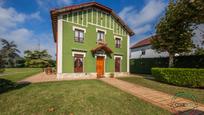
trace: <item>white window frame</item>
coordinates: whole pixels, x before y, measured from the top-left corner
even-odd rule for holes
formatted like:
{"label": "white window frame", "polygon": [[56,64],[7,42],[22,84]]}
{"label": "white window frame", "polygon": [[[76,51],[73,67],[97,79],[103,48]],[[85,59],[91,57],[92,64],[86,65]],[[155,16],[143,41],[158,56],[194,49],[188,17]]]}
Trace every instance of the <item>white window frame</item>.
{"label": "white window frame", "polygon": [[81,30],[85,32],[83,33],[86,33],[86,29],[84,28],[79,27],[75,26],[73,26],[73,30],[74,32],[77,28],[77,30]]}

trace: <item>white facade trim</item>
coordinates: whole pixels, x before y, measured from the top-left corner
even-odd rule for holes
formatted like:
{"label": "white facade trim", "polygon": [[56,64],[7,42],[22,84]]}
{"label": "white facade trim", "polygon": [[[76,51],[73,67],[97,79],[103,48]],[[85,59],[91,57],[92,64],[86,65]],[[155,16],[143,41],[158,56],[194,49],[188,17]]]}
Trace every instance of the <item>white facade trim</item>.
{"label": "white facade trim", "polygon": [[118,38],[122,40],[122,37],[114,35],[114,39]]}
{"label": "white facade trim", "polygon": [[[58,58],[57,63],[57,73],[60,74],[62,73],[62,49],[63,35],[62,36],[63,32],[62,34],[63,30],[63,26],[62,23],[63,25],[62,21],[63,19],[62,15],[59,15],[58,18],[58,27],[56,28],[58,28],[57,32],[58,30],[57,41],[57,48],[58,46],[57,51],[58,49],[57,54],[57,60]],[[61,76],[57,76],[58,78]]]}
{"label": "white facade trim", "polygon": [[114,57],[114,61],[116,58],[120,58],[122,61],[123,57],[121,56],[120,56],[115,55]]}
{"label": "white facade trim", "polygon": [[81,30],[85,31],[83,32],[86,33],[86,29],[84,28],[79,27],[75,26],[73,26],[73,31],[77,30],[75,29]]}
{"label": "white facade trim", "polygon": [[75,54],[79,54],[84,56],[82,57],[86,57],[86,53],[84,52],[82,52],[72,51],[72,56],[74,57]]}
{"label": "white facade trim", "polygon": [[127,72],[129,72],[129,59],[130,57],[129,58],[130,53],[129,48],[130,50],[130,37],[131,36],[127,35]]}
{"label": "white facade trim", "polygon": [[101,56],[105,57],[105,60],[107,58],[106,54],[95,54],[95,58],[97,58],[97,56]]}
{"label": "white facade trim", "polygon": [[96,32],[101,31],[105,33],[106,35],[106,30],[102,29],[96,28]]}

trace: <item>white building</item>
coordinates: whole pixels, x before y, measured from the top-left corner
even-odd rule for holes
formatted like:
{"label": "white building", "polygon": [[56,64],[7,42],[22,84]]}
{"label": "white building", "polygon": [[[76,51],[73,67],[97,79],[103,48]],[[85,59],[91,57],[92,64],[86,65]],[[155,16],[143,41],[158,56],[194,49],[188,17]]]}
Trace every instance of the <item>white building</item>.
{"label": "white building", "polygon": [[151,58],[164,57],[168,57],[168,53],[166,52],[161,52],[159,53],[152,49],[151,40],[150,42],[151,38],[151,37],[144,39],[140,41],[133,45],[130,49],[131,49],[130,56],[131,59],[144,58]]}

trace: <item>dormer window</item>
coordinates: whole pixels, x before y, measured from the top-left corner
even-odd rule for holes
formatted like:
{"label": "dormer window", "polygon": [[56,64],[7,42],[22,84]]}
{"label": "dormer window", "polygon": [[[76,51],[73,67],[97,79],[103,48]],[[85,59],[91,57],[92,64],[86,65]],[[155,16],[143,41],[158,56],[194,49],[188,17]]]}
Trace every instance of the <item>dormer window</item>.
{"label": "dormer window", "polygon": [[97,41],[104,41],[105,37],[105,33],[102,31],[98,31],[97,36]]}

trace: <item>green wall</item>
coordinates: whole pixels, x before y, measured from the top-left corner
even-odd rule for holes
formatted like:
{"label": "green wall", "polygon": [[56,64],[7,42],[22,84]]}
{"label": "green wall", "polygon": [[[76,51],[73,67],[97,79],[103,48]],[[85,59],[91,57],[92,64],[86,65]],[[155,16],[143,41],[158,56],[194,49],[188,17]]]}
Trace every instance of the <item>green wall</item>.
{"label": "green wall", "polygon": [[[113,19],[113,17],[107,13],[102,11],[87,9],[87,10],[69,13],[63,16],[63,47],[62,55],[63,53],[62,61],[63,65],[62,66],[62,72],[65,73],[70,73],[74,72],[74,63],[72,53],[72,49],[77,49],[86,50],[86,56],[84,59],[84,72],[96,72],[96,58],[92,55],[91,50],[92,49],[97,47],[96,41],[97,35],[96,28],[106,30],[105,40],[108,44],[108,47],[112,49],[113,51],[110,58],[108,55],[105,61],[105,63],[106,69],[105,67],[105,72],[114,72],[115,67],[114,62],[114,54],[118,54],[122,55],[123,58],[121,62],[121,71],[123,72],[127,72],[127,33],[117,21]],[[85,38],[83,43],[79,43],[74,41],[74,35],[73,26],[81,27],[82,28],[86,29],[86,33],[84,34]],[[121,44],[122,42],[121,48],[115,48],[115,42],[114,35],[116,35],[122,37],[122,39]],[[113,25],[118,25],[113,28],[112,29]],[[96,21],[97,17],[98,14],[98,21]],[[94,11],[93,13],[92,15],[92,11]]]}

